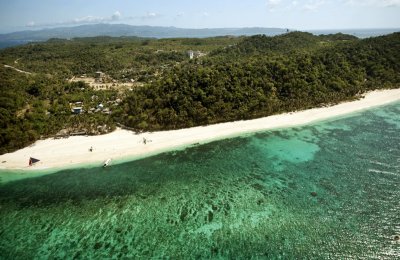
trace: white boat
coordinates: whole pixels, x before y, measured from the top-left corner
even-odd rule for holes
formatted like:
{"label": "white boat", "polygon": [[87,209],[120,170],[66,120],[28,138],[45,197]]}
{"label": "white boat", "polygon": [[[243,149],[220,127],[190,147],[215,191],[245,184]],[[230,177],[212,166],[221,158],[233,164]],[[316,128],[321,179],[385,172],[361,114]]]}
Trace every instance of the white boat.
{"label": "white boat", "polygon": [[103,165],[104,168],[110,165],[111,163],[111,158],[110,158],[106,160]]}

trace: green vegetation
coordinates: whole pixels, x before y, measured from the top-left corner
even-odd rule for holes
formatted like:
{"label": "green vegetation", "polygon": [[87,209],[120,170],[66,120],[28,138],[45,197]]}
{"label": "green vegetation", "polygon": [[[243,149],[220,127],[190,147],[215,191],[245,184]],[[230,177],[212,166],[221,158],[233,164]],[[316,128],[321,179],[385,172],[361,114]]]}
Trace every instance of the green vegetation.
{"label": "green vegetation", "polygon": [[[69,133],[82,132],[89,134],[105,132],[115,129],[115,124],[111,117],[103,113],[91,114],[71,115],[71,103],[78,102],[83,102],[85,108],[93,106],[98,102],[117,99],[117,94],[112,91],[106,91],[98,92],[91,90],[80,82],[74,83],[69,83],[55,79],[45,75],[27,75],[15,71],[8,68],[0,67],[0,118],[0,153],[9,152],[32,143],[41,137],[46,137],[53,136],[62,129],[66,129]],[[104,127],[100,129],[97,129],[98,124]],[[93,96],[96,100],[92,101]]]}
{"label": "green vegetation", "polygon": [[238,42],[240,38],[221,37],[206,39],[163,39],[157,40],[149,38],[125,37],[116,38],[108,37],[95,37],[91,38],[78,38],[69,40],[57,39],[51,39],[45,43],[33,43],[18,47],[6,49],[0,52],[0,63],[15,66],[14,61],[18,59],[17,67],[22,70],[37,73],[50,74],[54,77],[62,79],[69,78],[85,74],[93,76],[96,71],[101,71],[105,72],[113,78],[118,80],[125,81],[132,79],[148,82],[155,78],[154,74],[158,74],[165,70],[165,68],[173,66],[178,62],[182,62],[188,59],[187,51],[193,49],[205,52],[209,52],[225,46],[232,42]]}
{"label": "green vegetation", "polygon": [[[343,34],[317,36],[307,33],[295,32],[274,37],[259,36],[247,37],[219,37],[204,39],[145,39],[134,37],[113,38],[109,37],[81,38],[69,40],[52,39],[44,43],[38,43],[2,50],[0,54],[0,125],[0,153],[9,152],[32,143],[39,138],[53,136],[62,129],[67,129],[69,133],[80,132],[95,134],[111,131],[119,123],[138,130],[166,130],[243,119],[253,118],[329,104],[356,98],[359,93],[378,88],[400,87],[400,33],[362,40]],[[72,82],[68,80],[83,75],[94,77],[96,71],[103,71],[113,80],[121,83],[136,82],[141,84],[130,89],[117,89],[95,90],[83,82]],[[70,113],[76,102],[83,102],[84,113],[77,115]],[[204,56],[190,60],[187,54],[189,50],[199,51]],[[101,102],[112,114],[95,110]],[[34,74],[25,74],[3,66],[9,65]]]}
{"label": "green vegetation", "polygon": [[283,112],[298,110],[334,103],[355,98],[357,94],[376,88],[399,87],[400,79],[400,32],[388,36],[361,40],[345,35],[314,36],[308,33],[296,32],[275,37],[257,36],[245,38],[236,45],[214,51],[205,59],[183,63],[175,67],[156,82],[137,90],[126,98],[125,110],[126,114],[121,119],[125,124],[138,129],[155,130],[171,129],[243,119],[255,118]]}

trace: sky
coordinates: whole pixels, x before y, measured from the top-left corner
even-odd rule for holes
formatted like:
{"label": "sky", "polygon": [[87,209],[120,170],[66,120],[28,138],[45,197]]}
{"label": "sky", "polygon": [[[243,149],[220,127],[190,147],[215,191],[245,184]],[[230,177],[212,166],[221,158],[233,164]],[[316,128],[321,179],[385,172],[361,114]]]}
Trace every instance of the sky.
{"label": "sky", "polygon": [[301,30],[330,29],[388,28],[400,28],[400,0],[229,0],[198,0],[194,1],[172,0],[37,0],[0,0],[0,33],[56,27],[101,23],[119,23],[135,25],[170,26],[185,28],[264,27],[287,28]]}

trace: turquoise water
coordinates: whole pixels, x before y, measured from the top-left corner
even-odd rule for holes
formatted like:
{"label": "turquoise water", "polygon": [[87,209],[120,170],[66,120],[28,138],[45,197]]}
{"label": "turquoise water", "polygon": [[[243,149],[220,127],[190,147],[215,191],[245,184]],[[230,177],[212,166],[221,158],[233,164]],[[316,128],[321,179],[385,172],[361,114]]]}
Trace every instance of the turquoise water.
{"label": "turquoise water", "polygon": [[336,259],[400,259],[400,241],[395,239],[400,233],[400,102],[345,118],[301,127],[266,132],[214,142],[118,165],[105,169],[97,168],[65,170],[52,174],[5,183],[0,186],[0,259],[37,259],[185,258]]}

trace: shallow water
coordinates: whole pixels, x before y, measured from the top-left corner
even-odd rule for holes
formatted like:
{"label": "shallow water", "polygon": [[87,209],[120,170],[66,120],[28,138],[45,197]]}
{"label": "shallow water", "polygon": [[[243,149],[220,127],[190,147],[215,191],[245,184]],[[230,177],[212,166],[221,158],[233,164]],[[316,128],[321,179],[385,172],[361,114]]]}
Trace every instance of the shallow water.
{"label": "shallow water", "polygon": [[395,241],[395,236],[400,234],[400,102],[342,119],[302,127],[272,131],[210,143],[106,168],[99,168],[64,170],[54,174],[6,183],[0,186],[0,259],[48,258],[161,258],[292,258],[345,259],[351,258],[392,259],[400,257],[400,241]]}

